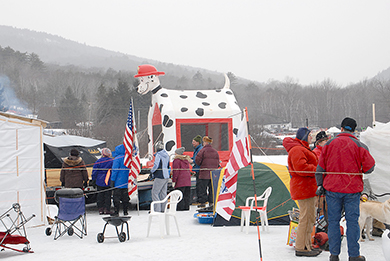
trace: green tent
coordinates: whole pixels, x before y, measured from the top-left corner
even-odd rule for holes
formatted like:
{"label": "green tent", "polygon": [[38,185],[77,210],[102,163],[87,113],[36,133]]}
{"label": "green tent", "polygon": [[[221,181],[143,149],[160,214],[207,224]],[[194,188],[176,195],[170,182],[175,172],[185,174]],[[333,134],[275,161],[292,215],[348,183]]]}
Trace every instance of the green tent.
{"label": "green tent", "polygon": [[[298,208],[296,201],[292,200],[289,189],[290,175],[286,166],[272,163],[261,163],[255,162],[253,165],[255,178],[256,190],[258,196],[262,194],[270,185],[273,189],[268,201],[267,212],[269,224],[280,225],[284,225],[289,224],[290,218],[289,220],[288,210],[292,210],[293,207]],[[251,167],[250,165],[238,171],[236,199],[236,207],[229,222],[218,215],[215,219],[214,226],[235,225],[240,225],[241,211],[237,206],[244,206],[247,197],[254,196],[254,191],[251,171]],[[256,223],[256,213],[252,211],[251,223]]]}

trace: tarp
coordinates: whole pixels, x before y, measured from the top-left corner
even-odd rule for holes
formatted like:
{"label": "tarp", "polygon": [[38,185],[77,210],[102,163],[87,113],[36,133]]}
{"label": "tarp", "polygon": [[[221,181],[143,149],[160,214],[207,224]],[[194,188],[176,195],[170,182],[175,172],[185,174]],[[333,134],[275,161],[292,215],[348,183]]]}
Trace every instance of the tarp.
{"label": "tarp", "polygon": [[75,148],[80,151],[80,155],[88,167],[92,167],[95,161],[101,157],[101,151],[106,145],[106,141],[99,140],[83,137],[71,135],[52,136],[44,135],[43,137],[45,156],[45,168],[62,168],[62,163],[64,158],[68,157],[71,149]]}
{"label": "tarp", "polygon": [[[291,199],[289,188],[290,176],[287,167],[284,165],[269,163],[265,163],[253,162],[256,190],[258,196],[262,194],[270,185],[273,189],[268,201],[267,212],[269,224],[280,225],[284,225],[289,224],[290,218],[289,220],[288,210],[292,210],[293,207],[298,208],[297,203]],[[253,180],[251,174],[251,165],[243,168],[238,171],[236,201],[236,207],[229,222],[218,215],[217,216],[214,222],[214,226],[233,225],[240,225],[241,211],[237,206],[244,206],[247,197],[254,196]],[[251,223],[255,223],[256,221],[255,213],[253,213],[251,217]]]}
{"label": "tarp", "polygon": [[[360,133],[360,139],[363,143],[367,145],[371,154],[374,158],[376,163],[373,173],[363,176],[368,179],[371,186],[372,192],[377,195],[381,195],[386,193],[390,193],[390,177],[389,173],[390,165],[389,161],[390,157],[390,122],[385,124],[379,124],[374,128],[368,127],[365,132]],[[386,195],[379,197],[377,197],[379,201],[383,202],[390,198],[390,195]]]}
{"label": "tarp", "polygon": [[[42,121],[25,118],[20,116],[8,115],[4,113],[0,113],[0,142],[1,146],[0,155],[0,216],[10,209],[13,203],[20,203],[21,210],[26,217],[30,217],[33,213],[37,216],[27,223],[26,226],[44,225],[46,218],[46,210],[44,184],[44,171],[43,148],[42,134],[45,123]],[[12,210],[12,214],[16,214]]]}

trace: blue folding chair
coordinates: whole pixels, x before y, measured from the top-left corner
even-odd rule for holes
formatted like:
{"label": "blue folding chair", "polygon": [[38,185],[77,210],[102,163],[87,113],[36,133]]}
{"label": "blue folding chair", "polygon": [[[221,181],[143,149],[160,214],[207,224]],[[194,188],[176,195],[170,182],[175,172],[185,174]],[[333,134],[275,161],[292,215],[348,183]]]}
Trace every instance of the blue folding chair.
{"label": "blue folding chair", "polygon": [[55,218],[54,224],[50,227],[46,228],[46,235],[50,237],[55,225],[55,229],[54,240],[55,240],[61,237],[66,233],[70,236],[75,235],[82,239],[84,235],[87,235],[87,227],[85,207],[85,198],[82,190],[77,188],[71,189],[63,189],[56,191],[55,195],[55,199],[59,204],[58,210],[58,214]]}

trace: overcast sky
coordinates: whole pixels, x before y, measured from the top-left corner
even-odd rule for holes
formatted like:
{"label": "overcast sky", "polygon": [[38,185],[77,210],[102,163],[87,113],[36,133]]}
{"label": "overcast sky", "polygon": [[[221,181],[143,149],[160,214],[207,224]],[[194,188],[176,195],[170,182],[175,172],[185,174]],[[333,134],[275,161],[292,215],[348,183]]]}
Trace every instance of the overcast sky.
{"label": "overcast sky", "polygon": [[90,0],[1,0],[0,24],[45,32],[90,45],[169,63],[198,67],[221,72],[232,72],[237,76],[257,81],[265,82],[271,79],[284,81],[287,76],[302,84],[308,84],[330,79],[342,86],[372,77],[381,71],[390,67],[390,1],[386,0],[244,0],[190,0]]}

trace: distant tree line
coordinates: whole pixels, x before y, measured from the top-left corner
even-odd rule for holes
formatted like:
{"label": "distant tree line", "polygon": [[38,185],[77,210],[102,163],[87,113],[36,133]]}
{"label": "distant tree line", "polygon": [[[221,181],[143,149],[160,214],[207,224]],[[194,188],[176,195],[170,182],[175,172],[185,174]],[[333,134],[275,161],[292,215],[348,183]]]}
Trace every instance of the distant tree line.
{"label": "distant tree line", "polygon": [[[62,127],[71,130],[80,135],[105,140],[111,149],[122,142],[131,97],[134,99],[136,121],[141,145],[141,153],[146,153],[147,138],[145,132],[147,125],[146,121],[151,99],[150,94],[142,96],[137,93],[135,88],[138,84],[137,79],[133,77],[136,73],[136,69],[127,71],[104,70],[93,68],[81,68],[73,66],[59,66],[42,62],[37,54],[22,53],[9,47],[0,47],[0,76],[9,78],[10,87],[0,83],[0,108],[5,108],[7,99],[4,94],[4,88],[11,88],[19,100],[23,104],[34,114],[38,115],[43,106],[57,112]],[[287,77],[284,81],[272,81],[265,83],[249,82],[236,76],[230,71],[228,75],[239,106],[248,108],[251,131],[260,132],[263,124],[290,122],[296,127],[301,127],[306,125],[324,128],[338,125],[346,115],[357,119],[359,127],[371,126],[372,122],[372,104],[376,103],[376,120],[386,122],[390,121],[390,81],[367,80],[342,88],[331,80],[327,80],[307,86],[302,85]],[[190,79],[181,75],[166,75],[160,78],[163,87],[182,90],[189,89],[215,89],[222,88],[224,84],[223,75],[219,82],[199,71]]]}

